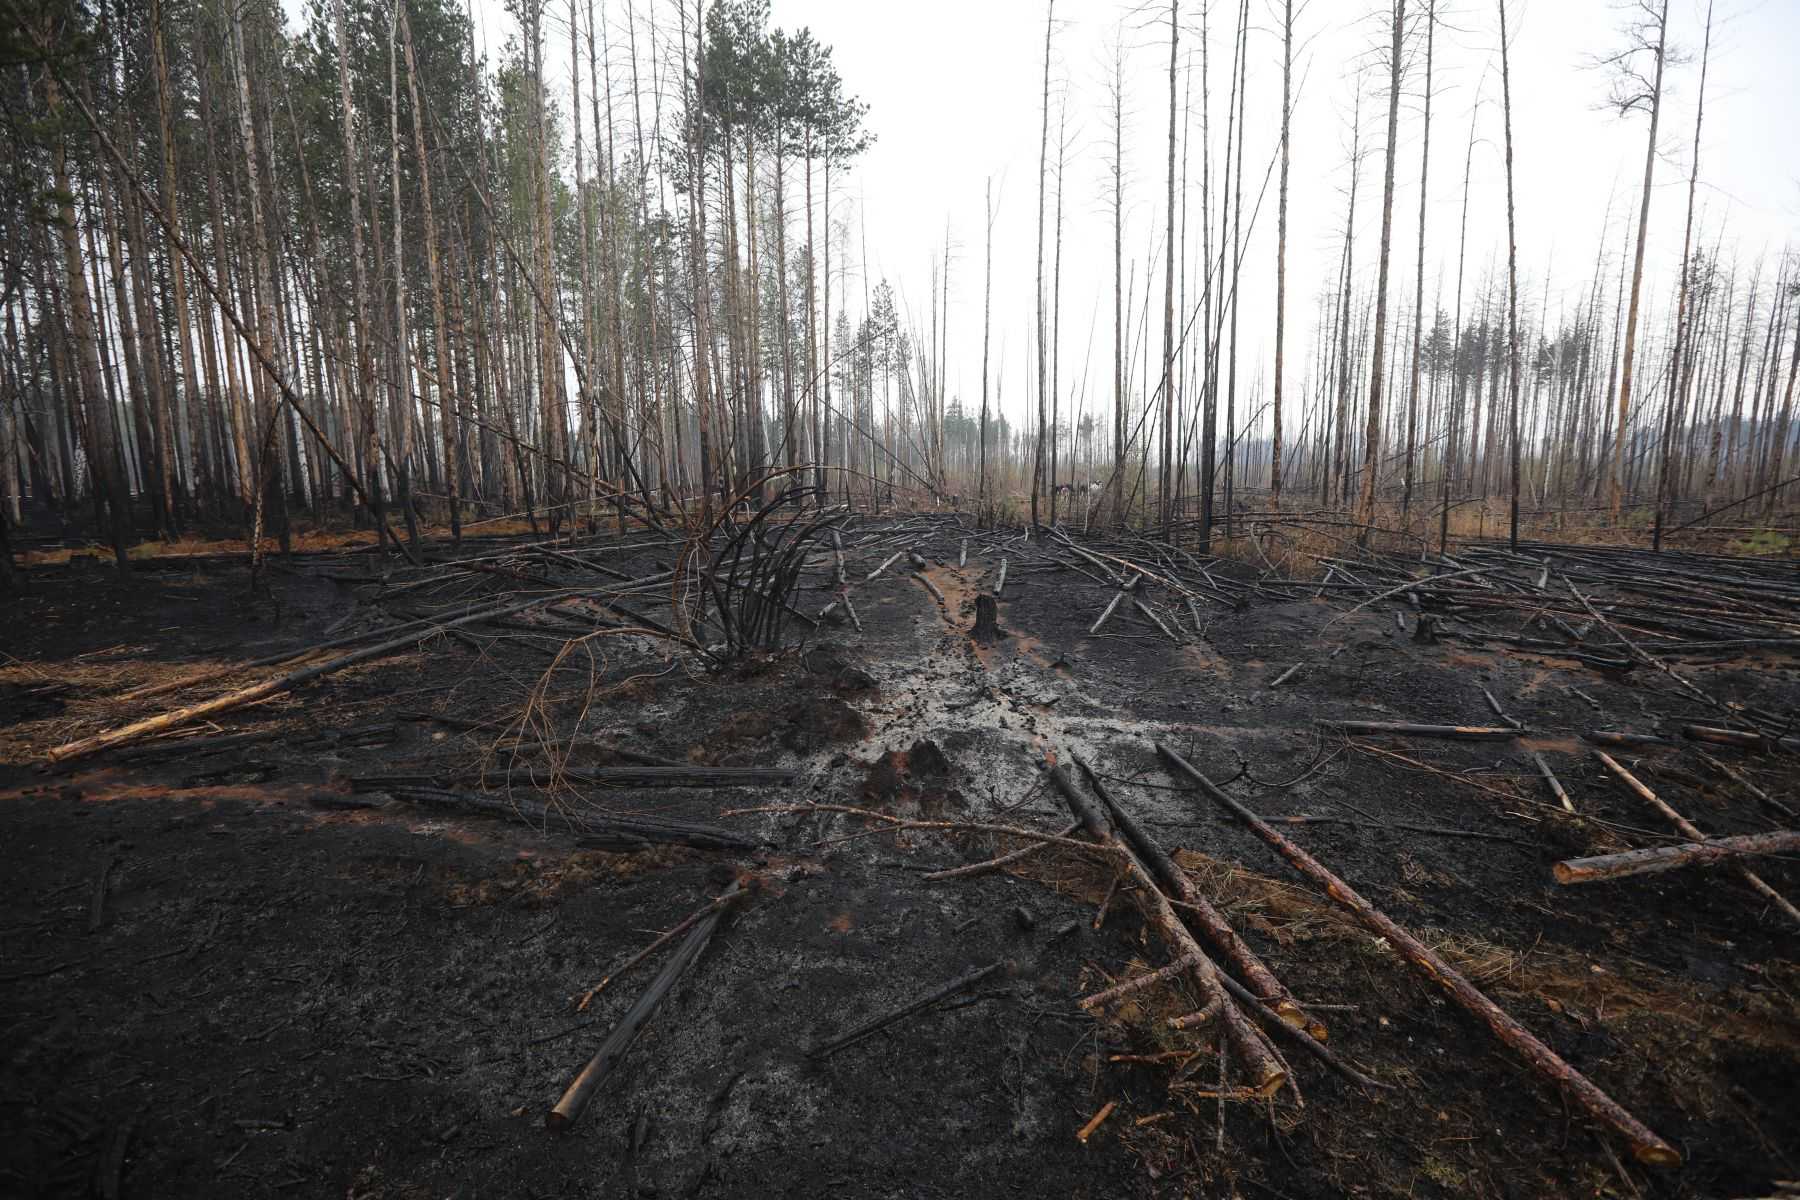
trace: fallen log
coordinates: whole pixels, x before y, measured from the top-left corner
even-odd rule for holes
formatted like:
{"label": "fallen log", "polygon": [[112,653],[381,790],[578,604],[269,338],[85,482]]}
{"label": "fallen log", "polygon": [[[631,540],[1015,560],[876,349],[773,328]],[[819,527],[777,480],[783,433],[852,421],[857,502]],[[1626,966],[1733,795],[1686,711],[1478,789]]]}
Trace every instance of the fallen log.
{"label": "fallen log", "polygon": [[1582,739],[1592,744],[1626,748],[1653,747],[1664,747],[1677,745],[1675,741],[1655,735],[1631,733],[1623,731],[1603,730],[1592,730],[1581,733]]}
{"label": "fallen log", "polygon": [[1682,726],[1682,733],[1691,740],[1739,748],[1764,753],[1776,748],[1789,751],[1800,750],[1800,738],[1766,736],[1761,733],[1691,724]]}
{"label": "fallen log", "polygon": [[184,758],[203,756],[245,746],[281,739],[289,735],[283,730],[263,730],[250,732],[196,737],[183,737],[142,746],[123,752],[120,756],[121,760],[132,763],[178,754]]}
{"label": "fallen log", "polygon": [[[1664,801],[1623,766],[1602,751],[1595,751],[1596,755],[1609,771],[1642,799],[1656,809],[1683,835],[1698,843],[1708,841],[1707,835]],[[1800,924],[1800,910],[1759,876],[1742,863],[1734,863],[1733,867],[1743,881],[1797,924]]]}
{"label": "fallen log", "polygon": [[235,663],[140,687],[123,693],[115,698],[117,702],[133,702],[224,678],[258,667],[278,665],[322,651],[362,642],[385,633],[393,636],[414,629],[422,629],[437,623],[437,617],[424,617],[385,629],[376,628],[344,635],[308,646],[275,653],[239,663]]}
{"label": "fallen log", "polygon": [[[553,1132],[565,1132],[579,1118],[596,1088],[619,1063],[680,978],[704,952],[726,911],[722,905],[702,918],[676,953],[615,1027],[546,1117],[546,1127]],[[739,886],[734,884],[731,892],[739,892]]]}
{"label": "fallen log", "polygon": [[758,848],[759,843],[753,838],[719,827],[635,817],[624,817],[566,812],[525,797],[494,796],[430,787],[401,785],[387,789],[395,798],[419,805],[500,818],[525,823],[542,830],[559,823],[577,838],[577,844],[585,848],[622,851],[638,850],[652,844],[675,844],[708,851],[746,851]]}
{"label": "fallen log", "polygon": [[1119,605],[1137,586],[1142,576],[1134,576],[1131,580],[1124,584],[1114,595],[1104,610],[1088,630],[1089,635],[1096,634],[1100,629],[1111,617]]}
{"label": "fallen log", "polygon": [[1800,831],[1775,831],[1767,833],[1714,839],[1560,861],[1552,867],[1556,882],[1565,885],[1582,884],[1734,860],[1746,855],[1778,853],[1800,848]]}
{"label": "fallen log", "polygon": [[1048,777],[1068,805],[1075,820],[1084,832],[1096,842],[1105,843],[1112,839],[1112,828],[1108,817],[1072,784],[1065,766],[1058,764],[1049,769]]}
{"label": "fallen log", "polygon": [[206,701],[167,712],[52,748],[46,755],[47,762],[58,763],[132,741],[206,717],[241,708],[329,674],[406,649],[430,637],[493,617],[521,611],[570,594],[559,592],[482,610],[425,628],[322,662],[316,663]]}
{"label": "fallen log", "polygon": [[823,1058],[904,1019],[968,989],[1007,966],[1006,961],[997,961],[971,971],[899,1007],[874,1018],[846,1032],[809,1048],[806,1053],[809,1058]]}
{"label": "fallen log", "polygon": [[1419,579],[1412,579],[1405,583],[1377,594],[1327,621],[1320,630],[1321,634],[1339,621],[1382,600],[1398,594],[1440,583],[1456,578],[1488,574],[1497,569],[1493,567],[1477,567]]}
{"label": "fallen log", "polygon": [[1346,734],[1386,734],[1458,740],[1484,741],[1509,740],[1519,736],[1520,730],[1508,727],[1482,727],[1351,720],[1322,719],[1316,722],[1322,728]]}
{"label": "fallen log", "polygon": [[1182,958],[1173,961],[1160,968],[1080,999],[1077,1004],[1085,1009],[1103,1007],[1117,1002],[1158,983],[1175,977],[1196,965],[1192,959]]}
{"label": "fallen log", "polygon": [[1708,765],[1724,777],[1736,783],[1765,805],[1775,809],[1791,819],[1800,818],[1800,814],[1789,806],[1774,798],[1740,772],[1706,752],[1696,750],[1695,753]]}
{"label": "fallen log", "polygon": [[1167,746],[1159,743],[1154,748],[1173,769],[1241,819],[1300,872],[1401,954],[1416,969],[1442,987],[1458,1004],[1484,1021],[1497,1037],[1592,1116],[1626,1140],[1638,1160],[1648,1165],[1679,1166],[1680,1154],[1466,980],[1437,954],[1367,901],[1323,865],[1228,795]]}
{"label": "fallen log", "polygon": [[[1339,1073],[1365,1087],[1387,1090],[1394,1086],[1375,1079],[1353,1067],[1326,1043],[1313,1036],[1306,1030],[1289,1023],[1228,974],[1221,971],[1219,978],[1226,991],[1261,1022],[1262,1027],[1283,1038]],[[1195,1018],[1201,1014],[1188,1014]]]}
{"label": "fallen log", "polygon": [[1188,875],[1162,849],[1151,835],[1112,797],[1090,765],[1078,755],[1072,756],[1093,791],[1099,796],[1119,831],[1149,866],[1170,895],[1184,904],[1202,935],[1232,964],[1248,983],[1251,991],[1286,1023],[1306,1030],[1311,1036],[1323,1042],[1329,1035],[1325,1024],[1308,1016],[1285,986],[1196,887]]}
{"label": "fallen log", "polygon": [[[842,603],[848,608],[849,594],[853,587],[863,585],[873,581],[877,577],[889,566],[907,553],[904,549],[894,553],[854,585],[848,584],[841,585],[839,597],[826,605],[819,613],[817,619],[822,621]],[[858,627],[860,631],[860,621]]]}
{"label": "fallen log", "polygon": [[1140,599],[1134,598],[1134,606],[1173,642],[1180,646],[1181,638],[1169,628],[1169,626],[1158,617],[1153,610]]}
{"label": "fallen log", "polygon": [[1070,782],[1065,768],[1060,765],[1052,768],[1048,776],[1068,804],[1072,814],[1093,840],[1115,851],[1138,886],[1133,893],[1148,921],[1155,925],[1178,959],[1191,960],[1191,973],[1207,1006],[1217,1004],[1224,1035],[1220,1049],[1230,1048],[1250,1074],[1255,1092],[1262,1097],[1272,1096],[1288,1078],[1286,1070],[1239,1007],[1229,997],[1221,981],[1223,974],[1206,954],[1182,921],[1150,870],[1146,868],[1129,846],[1114,838],[1106,817]]}

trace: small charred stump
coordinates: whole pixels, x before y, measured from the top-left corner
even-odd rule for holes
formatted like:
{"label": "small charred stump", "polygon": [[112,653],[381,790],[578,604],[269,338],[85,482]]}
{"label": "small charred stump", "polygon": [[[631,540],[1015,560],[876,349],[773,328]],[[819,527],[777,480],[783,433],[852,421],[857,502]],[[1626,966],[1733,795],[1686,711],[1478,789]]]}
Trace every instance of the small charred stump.
{"label": "small charred stump", "polygon": [[999,626],[997,600],[993,595],[981,594],[975,598],[975,621],[972,631],[973,640],[982,643],[991,643],[1006,636]]}

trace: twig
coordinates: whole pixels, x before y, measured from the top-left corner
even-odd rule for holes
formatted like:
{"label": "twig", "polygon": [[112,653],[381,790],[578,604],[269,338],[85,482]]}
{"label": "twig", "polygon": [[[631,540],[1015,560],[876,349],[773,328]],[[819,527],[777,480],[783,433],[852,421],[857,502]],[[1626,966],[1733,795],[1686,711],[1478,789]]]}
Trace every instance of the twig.
{"label": "twig", "polygon": [[717,912],[744,897],[747,893],[735,885],[731,889],[712,900],[657,938],[622,965],[611,972],[581,996],[574,1011],[581,1012],[586,1010],[594,998],[614,980],[625,974],[660,948],[712,913]]}
{"label": "twig", "polygon": [[814,1046],[807,1051],[807,1057],[823,1058],[905,1018],[970,988],[1006,966],[1005,961],[996,961],[950,981],[928,993],[835,1037]]}
{"label": "twig", "polygon": [[1560,781],[1540,754],[1532,750],[1529,755],[1554,796],[1568,813],[1574,813],[1575,809],[1566,791]]}
{"label": "twig", "polygon": [[[998,857],[958,867],[926,873],[920,877],[926,881],[938,881],[969,876],[995,870],[1023,859],[1044,849],[1053,843],[1045,841],[1034,841],[1026,846]],[[1081,828],[1077,822],[1063,828],[1056,836],[1066,838]]]}
{"label": "twig", "polygon": [[1110,1100],[1090,1119],[1076,1135],[1079,1142],[1085,1146],[1091,1137],[1117,1108],[1118,1100]]}

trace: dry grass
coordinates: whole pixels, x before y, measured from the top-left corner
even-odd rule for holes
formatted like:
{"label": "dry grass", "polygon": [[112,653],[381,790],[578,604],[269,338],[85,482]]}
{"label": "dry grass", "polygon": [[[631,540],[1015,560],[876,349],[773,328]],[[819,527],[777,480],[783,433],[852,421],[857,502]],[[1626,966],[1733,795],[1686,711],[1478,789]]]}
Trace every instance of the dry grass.
{"label": "dry grass", "polygon": [[[1522,951],[1474,937],[1440,935],[1419,931],[1422,940],[1478,987],[1510,1000],[1521,1015],[1530,1011],[1516,1002],[1523,1000],[1583,1024],[1597,1022],[1648,1052],[1677,1036],[1688,1042],[1727,1042],[1790,1054],[1800,1053],[1800,1007],[1771,990],[1733,989],[1730,994],[1622,957],[1598,963],[1593,957],[1542,944]],[[1314,893],[1191,850],[1180,850],[1175,858],[1205,894],[1237,921],[1285,945],[1316,939],[1333,939],[1375,948],[1370,935],[1351,915]],[[1764,969],[1795,975],[1800,969],[1777,963]],[[1397,971],[1405,969],[1382,950]]]}

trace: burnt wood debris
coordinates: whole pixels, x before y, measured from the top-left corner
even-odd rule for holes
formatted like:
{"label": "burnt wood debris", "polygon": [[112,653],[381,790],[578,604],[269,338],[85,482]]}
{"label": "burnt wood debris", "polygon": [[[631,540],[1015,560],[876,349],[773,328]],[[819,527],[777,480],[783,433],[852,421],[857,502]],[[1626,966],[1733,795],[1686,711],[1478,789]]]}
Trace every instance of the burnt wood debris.
{"label": "burnt wood debris", "polygon": [[1800,1200],[1800,254],[1789,144],[1800,1],[1269,0],[890,4],[793,0],[0,0],[0,1197],[311,1199],[1033,1196],[1189,1200]]}
{"label": "burnt wood debris", "polygon": [[[699,1120],[792,1051],[805,1089],[839,1089],[863,1069],[941,1072],[908,1050],[1036,1024],[1098,1037],[1091,1096],[1069,1096],[1063,1132],[1089,1155],[1142,1129],[1185,1126],[1249,1148],[1258,1111],[1329,1138],[1351,1097],[1372,1130],[1416,1104],[1471,1102],[1453,1075],[1423,1079],[1410,1054],[1440,1037],[1517,1097],[1507,1121],[1570,1124],[1614,1176],[1706,1159],[1687,1112],[1619,1055],[1582,1053],[1571,1020],[1596,981],[1627,970],[1641,991],[1662,971],[1651,963],[1603,966],[1502,924],[1491,933],[1436,907],[1486,871],[1460,845],[1510,871],[1498,894],[1592,930],[1621,929],[1675,886],[1758,945],[1792,944],[1796,725],[1780,694],[1744,686],[1744,666],[1800,656],[1800,587],[1787,567],[1760,559],[1550,543],[1461,542],[1450,552],[1344,543],[1317,577],[1109,530],[1031,538],[950,514],[863,515],[800,487],[773,486],[682,534],[646,521],[612,535],[466,537],[459,550],[423,546],[417,563],[352,549],[292,553],[282,567],[294,585],[326,589],[333,617],[242,651],[109,674],[109,690],[43,726],[38,767],[83,789],[138,773],[176,796],[241,780],[278,781],[321,761],[293,797],[326,819],[526,841],[545,859],[619,864],[662,914],[572,946],[569,1027],[526,1040],[562,1092],[506,1096],[560,1132],[642,1111],[636,1096],[712,1022],[766,1048],[738,1063]],[[830,957],[796,983],[781,966],[798,910],[817,912],[837,876],[872,865],[920,891],[904,910],[966,913],[930,957],[895,947],[815,1011],[759,1007],[741,1028],[723,998],[818,986]],[[82,883],[87,937],[105,938],[129,916],[141,864],[127,846],[98,857]],[[883,920],[903,942],[917,917],[846,907],[828,938]],[[48,985],[92,968],[74,957],[8,975],[14,986]],[[675,700],[718,712],[696,724],[633,717]],[[1403,1012],[1435,993],[1449,1007],[1402,1035]],[[1439,682],[1368,691],[1367,676],[1385,671]],[[1302,522],[1251,516],[1267,548]],[[1267,714],[1217,722],[1207,697]],[[655,1158],[644,1129],[629,1141],[634,1164]],[[182,571],[231,569],[227,556]]]}

